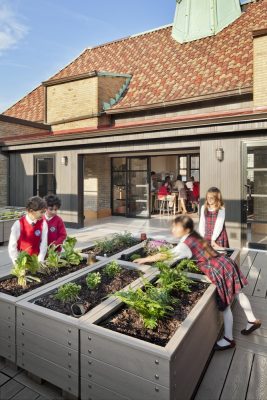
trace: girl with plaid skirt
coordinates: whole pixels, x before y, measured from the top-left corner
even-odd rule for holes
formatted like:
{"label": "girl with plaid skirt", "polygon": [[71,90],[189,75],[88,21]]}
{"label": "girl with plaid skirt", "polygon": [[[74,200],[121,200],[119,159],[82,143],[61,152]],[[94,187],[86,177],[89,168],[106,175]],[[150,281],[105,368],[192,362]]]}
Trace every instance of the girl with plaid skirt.
{"label": "girl with plaid skirt", "polygon": [[223,206],[223,201],[221,193],[219,189],[215,187],[212,187],[207,191],[205,203],[201,208],[199,226],[199,232],[201,236],[205,238],[205,240],[215,248],[225,248],[229,247],[228,237],[225,226],[225,209]]}
{"label": "girl with plaid skirt", "polygon": [[[261,322],[255,318],[249,300],[246,295],[242,292],[242,288],[248,284],[247,280],[239,269],[238,265],[230,258],[215,251],[206,240],[201,237],[194,229],[193,220],[187,216],[178,216],[174,221],[172,231],[175,237],[180,239],[179,243],[172,251],[175,259],[190,258],[196,261],[198,267],[211,281],[217,287],[217,303],[219,310],[223,312],[224,324],[224,337],[216,343],[215,350],[223,350],[235,347],[235,342],[233,339],[233,315],[231,309],[231,303],[236,297],[248,320],[246,328],[240,332],[244,335],[248,335],[261,326]],[[147,262],[154,262],[166,259],[166,254],[158,254],[144,258],[135,260],[138,264],[143,264]]]}

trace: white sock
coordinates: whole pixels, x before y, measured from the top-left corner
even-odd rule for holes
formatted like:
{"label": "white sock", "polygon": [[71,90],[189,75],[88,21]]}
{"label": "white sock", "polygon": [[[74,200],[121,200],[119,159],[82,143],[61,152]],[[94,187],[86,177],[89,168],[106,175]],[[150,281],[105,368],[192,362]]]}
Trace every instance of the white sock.
{"label": "white sock", "polygon": [[[233,315],[230,306],[229,306],[223,311],[224,327],[224,336],[230,340],[233,340]],[[217,342],[218,345],[223,347],[229,345],[229,342],[228,342],[223,338]]]}
{"label": "white sock", "polygon": [[[252,310],[250,302],[248,298],[244,293],[240,292],[240,293],[236,295],[237,300],[238,298],[239,303],[245,314],[247,319],[247,321],[253,322],[257,319],[256,318]],[[246,329],[248,329],[254,324],[247,323]]]}

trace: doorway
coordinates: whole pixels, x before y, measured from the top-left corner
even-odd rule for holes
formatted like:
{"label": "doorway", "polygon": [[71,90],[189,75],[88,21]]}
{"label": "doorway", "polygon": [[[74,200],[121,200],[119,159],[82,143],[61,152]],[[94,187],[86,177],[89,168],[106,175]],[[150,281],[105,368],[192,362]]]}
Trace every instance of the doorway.
{"label": "doorway", "polygon": [[247,231],[247,243],[248,247],[262,249],[267,249],[267,144],[259,146],[248,145],[246,153],[246,180],[245,184],[246,192],[246,202],[245,206]]}

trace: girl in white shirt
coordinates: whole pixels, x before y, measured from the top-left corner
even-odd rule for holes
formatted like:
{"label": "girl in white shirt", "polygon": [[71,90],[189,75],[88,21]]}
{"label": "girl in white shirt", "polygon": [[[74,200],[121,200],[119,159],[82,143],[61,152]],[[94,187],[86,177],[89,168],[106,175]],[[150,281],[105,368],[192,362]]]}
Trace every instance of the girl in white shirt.
{"label": "girl in white shirt", "polygon": [[205,204],[201,208],[199,226],[199,232],[201,236],[205,238],[214,248],[225,248],[229,247],[229,243],[227,234],[225,226],[225,208],[222,206],[224,205],[221,193],[219,189],[215,187],[211,187],[206,194]]}

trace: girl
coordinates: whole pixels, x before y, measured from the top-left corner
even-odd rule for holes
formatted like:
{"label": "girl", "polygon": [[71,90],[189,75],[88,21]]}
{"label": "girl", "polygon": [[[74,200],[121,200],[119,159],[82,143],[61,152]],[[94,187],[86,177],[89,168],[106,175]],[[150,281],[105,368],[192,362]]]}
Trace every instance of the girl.
{"label": "girl", "polygon": [[47,223],[43,219],[43,214],[45,213],[46,203],[43,199],[37,196],[29,198],[26,207],[26,214],[14,223],[11,229],[11,231],[8,248],[9,255],[13,263],[14,264],[20,251],[26,251],[29,255],[37,254],[39,262],[43,262],[45,258],[47,250],[47,236],[48,230]]}
{"label": "girl", "polygon": [[178,175],[174,186],[174,190],[177,190],[179,194],[179,198],[178,200],[180,201],[181,209],[182,213],[185,214],[187,213],[186,206],[185,207],[185,202],[187,198],[186,191],[184,186],[184,182],[182,180],[182,176],[180,175]]}
{"label": "girl", "polygon": [[57,215],[57,212],[61,205],[61,202],[58,196],[52,194],[48,195],[44,198],[47,204],[47,209],[44,218],[47,223],[48,227],[48,245],[53,244],[57,245],[57,251],[61,252],[61,246],[66,238],[67,235],[65,226],[62,218]]}
{"label": "girl", "polygon": [[[227,256],[218,254],[198,233],[194,231],[193,220],[187,216],[178,216],[174,221],[172,231],[175,237],[180,239],[179,244],[172,250],[173,255],[176,259],[187,258],[192,258],[196,261],[199,268],[211,281],[217,287],[217,304],[220,311],[223,311],[224,325],[224,337],[216,343],[215,350],[223,350],[235,347],[235,342],[233,339],[233,317],[230,305],[235,297],[237,298],[246,315],[248,322],[246,328],[240,332],[246,336],[261,326],[261,322],[254,317],[249,300],[245,294],[241,292],[242,288],[248,283],[235,262]],[[145,258],[134,260],[139,264],[143,264],[146,262],[154,262],[166,259],[166,255],[160,253]]]}
{"label": "girl", "polygon": [[215,187],[212,187],[207,191],[205,203],[201,208],[200,218],[199,225],[199,231],[200,235],[206,239],[213,247],[218,249],[221,248],[229,247],[228,238],[225,226],[225,208],[222,206],[224,205],[222,197],[220,190]]}

